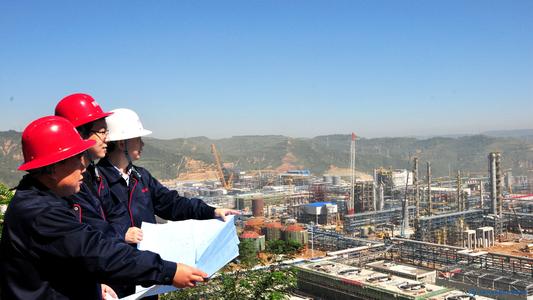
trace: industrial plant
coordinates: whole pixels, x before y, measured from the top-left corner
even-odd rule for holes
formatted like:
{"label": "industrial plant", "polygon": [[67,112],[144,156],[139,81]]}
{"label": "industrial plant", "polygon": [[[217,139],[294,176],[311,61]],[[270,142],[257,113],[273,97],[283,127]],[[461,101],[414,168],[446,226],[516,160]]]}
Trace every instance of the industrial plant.
{"label": "industrial plant", "polygon": [[263,252],[268,241],[296,241],[304,246],[306,255],[290,264],[298,269],[296,294],[314,299],[533,299],[533,196],[527,177],[513,178],[511,170],[505,168],[505,156],[498,152],[486,153],[488,167],[485,174],[472,174],[465,170],[443,177],[433,177],[431,161],[422,161],[416,156],[411,157],[409,169],[396,169],[392,166],[376,166],[372,174],[364,175],[357,171],[356,136],[352,134],[350,157],[350,170],[342,174],[313,174],[307,170],[290,170],[283,172],[268,170],[243,171],[224,167],[214,145],[212,149],[217,169],[218,180],[199,182],[178,182],[174,188],[187,197],[200,197],[212,205],[236,208],[244,212],[238,219],[241,240],[251,240],[257,252]]}

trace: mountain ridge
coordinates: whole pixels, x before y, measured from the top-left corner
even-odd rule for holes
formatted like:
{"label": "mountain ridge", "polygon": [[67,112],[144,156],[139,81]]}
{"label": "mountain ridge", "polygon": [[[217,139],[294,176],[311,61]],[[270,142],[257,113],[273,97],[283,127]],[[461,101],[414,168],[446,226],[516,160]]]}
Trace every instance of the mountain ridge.
{"label": "mountain ridge", "polygon": [[[213,166],[213,157],[210,151],[210,145],[215,143],[223,162],[230,163],[243,170],[274,169],[282,170],[293,167],[309,169],[313,174],[320,175],[332,167],[345,168],[349,166],[349,156],[351,135],[334,134],[317,136],[312,138],[295,138],[279,135],[250,135],[219,139],[210,139],[206,137],[180,138],[168,140],[146,137],[142,158],[137,164],[148,168],[156,178],[165,179],[177,178],[178,173],[195,171],[185,168],[184,160],[202,161],[204,166]],[[511,137],[494,137],[482,135],[455,137],[436,137],[425,139],[409,137],[374,138],[359,138],[356,144],[356,169],[369,173],[375,168],[381,167],[392,168],[412,168],[411,159],[415,156],[419,157],[421,164],[427,161],[431,161],[434,176],[454,175],[456,170],[483,174],[487,174],[487,154],[495,150],[503,153],[503,169],[512,169],[515,175],[525,175],[533,169],[533,140]],[[15,171],[22,161],[20,145],[20,133],[15,131],[0,132],[0,181],[12,186],[16,184],[24,172]],[[421,170],[419,177],[425,177]]]}

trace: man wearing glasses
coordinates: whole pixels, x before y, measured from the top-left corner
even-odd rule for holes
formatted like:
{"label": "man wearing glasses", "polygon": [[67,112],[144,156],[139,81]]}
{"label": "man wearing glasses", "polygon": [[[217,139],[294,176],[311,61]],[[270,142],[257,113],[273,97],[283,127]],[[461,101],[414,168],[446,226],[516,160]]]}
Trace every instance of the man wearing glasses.
{"label": "man wearing glasses", "polygon": [[108,132],[105,118],[113,113],[103,111],[96,101],[88,94],[77,93],[65,97],[58,103],[55,109],[55,115],[68,119],[76,128],[83,139],[93,140],[97,143],[85,152],[89,162],[83,177],[83,183],[79,193],[71,196],[79,206],[77,211],[81,222],[88,224],[100,230],[108,237],[117,237],[124,240],[128,243],[138,243],[142,238],[142,232],[140,228],[134,227],[129,228],[123,224],[129,224],[129,215],[125,206],[120,203],[114,203],[111,196],[107,182],[101,175],[94,161],[104,157],[107,150],[106,140]]}

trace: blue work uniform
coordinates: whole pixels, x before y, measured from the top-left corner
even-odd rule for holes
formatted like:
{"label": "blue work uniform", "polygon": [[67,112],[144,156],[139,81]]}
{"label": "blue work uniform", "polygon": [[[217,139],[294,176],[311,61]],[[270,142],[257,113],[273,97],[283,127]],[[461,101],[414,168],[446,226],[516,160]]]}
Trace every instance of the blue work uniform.
{"label": "blue work uniform", "polygon": [[100,281],[119,284],[131,283],[138,284],[171,284],[176,270],[176,263],[163,260],[157,254],[147,251],[139,251],[118,239],[106,238],[102,232],[80,222],[79,207],[70,200],[58,197],[38,181],[27,174],[21,181],[14,196],[5,214],[0,250],[0,281],[1,299],[101,299]]}
{"label": "blue work uniform", "polygon": [[115,201],[120,201],[127,207],[130,218],[129,222],[129,226],[135,226],[140,228],[142,222],[156,223],[155,215],[164,219],[174,221],[190,219],[213,219],[215,208],[208,205],[200,199],[194,198],[190,199],[179,195],[177,191],[166,188],[145,169],[137,166],[132,166],[132,171],[129,178],[129,185],[124,179],[116,168],[111,164],[107,158],[104,158],[99,161],[98,166],[101,173],[108,183],[111,194]]}
{"label": "blue work uniform", "polygon": [[[166,188],[145,169],[137,166],[132,166],[128,184],[121,174],[119,170],[112,165],[107,158],[102,158],[98,163],[98,167],[101,173],[108,183],[111,194],[114,201],[120,201],[127,207],[130,218],[128,225],[130,226],[141,227],[142,222],[156,223],[155,215],[164,219],[175,221],[190,219],[211,219],[215,217],[214,213],[215,208],[208,205],[200,199],[194,198],[190,199],[179,195],[177,191]],[[133,293],[135,290],[135,285],[111,285],[119,297],[123,297]],[[157,297],[152,297],[151,299],[157,299]]]}
{"label": "blue work uniform", "polygon": [[91,163],[83,174],[83,182],[78,193],[69,197],[76,205],[79,205],[79,212],[82,222],[90,225],[94,228],[102,231],[108,237],[115,237],[124,240],[127,231],[129,227],[129,215],[125,206],[119,201],[114,201],[110,193],[109,187],[104,177],[102,177],[96,166]]}

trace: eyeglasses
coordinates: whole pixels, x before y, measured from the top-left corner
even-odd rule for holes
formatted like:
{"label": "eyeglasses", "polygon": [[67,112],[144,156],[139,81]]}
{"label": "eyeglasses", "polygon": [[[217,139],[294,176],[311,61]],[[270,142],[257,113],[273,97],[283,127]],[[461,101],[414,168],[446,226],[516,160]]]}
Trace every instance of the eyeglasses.
{"label": "eyeglasses", "polygon": [[105,129],[105,130],[96,131],[92,130],[90,132],[95,134],[103,141],[104,141],[106,136],[109,134],[109,130]]}

